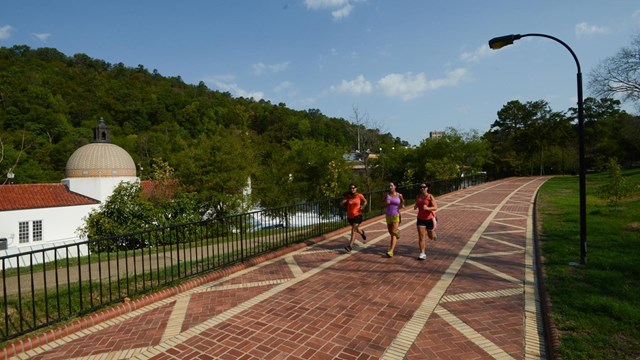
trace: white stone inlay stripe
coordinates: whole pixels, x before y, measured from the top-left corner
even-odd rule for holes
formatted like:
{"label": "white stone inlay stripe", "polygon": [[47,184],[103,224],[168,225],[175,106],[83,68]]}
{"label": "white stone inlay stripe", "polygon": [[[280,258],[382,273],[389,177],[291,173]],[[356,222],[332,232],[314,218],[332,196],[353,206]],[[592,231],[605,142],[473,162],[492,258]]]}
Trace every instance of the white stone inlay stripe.
{"label": "white stone inlay stripe", "polygon": [[233,284],[216,286],[208,288],[207,291],[217,291],[230,290],[243,288],[260,287],[260,286],[277,285],[286,282],[290,280],[289,278],[285,279],[267,280],[263,281],[246,283]]}
{"label": "white stone inlay stripe", "polygon": [[501,243],[502,244],[516,248],[524,250],[524,247],[520,246],[521,245],[514,244],[501,240],[491,237],[487,236],[483,234],[482,238],[490,240]]}
{"label": "white stone inlay stripe", "polygon": [[176,335],[180,333],[188,308],[191,296],[186,296],[177,299],[170,316],[161,341],[163,341]]}
{"label": "white stone inlay stripe", "polygon": [[440,303],[459,301],[464,301],[482,299],[502,297],[520,295],[524,293],[524,289],[521,287],[516,288],[506,289],[499,290],[481,292],[463,293],[452,295],[445,296],[441,299]]}
{"label": "white stone inlay stripe", "polygon": [[286,255],[285,260],[291,271],[294,277],[297,277],[303,274],[303,272],[296,262],[294,257],[292,256],[287,256]]}
{"label": "white stone inlay stripe", "polygon": [[496,276],[504,279],[510,282],[517,284],[521,284],[524,282],[509,275],[499,271],[493,268],[477,262],[472,260],[467,260],[467,264],[468,263],[488,272]]}
{"label": "white stone inlay stripe", "polygon": [[435,313],[437,314],[458,331],[475,344],[493,357],[499,359],[515,359],[498,346],[486,338],[448,311],[440,306],[435,309]]}
{"label": "white stone inlay stripe", "polygon": [[492,257],[496,257],[510,255],[514,255],[521,254],[524,252],[524,248],[523,250],[509,251],[497,252],[478,254],[470,254],[469,258],[475,258]]}
{"label": "white stone inlay stripe", "polygon": [[497,234],[514,233],[522,233],[524,229],[520,230],[514,230],[504,231],[488,232],[484,234],[491,235]]}
{"label": "white stone inlay stripe", "polygon": [[512,224],[502,222],[498,221],[494,221],[494,224],[498,224],[506,226],[511,227],[522,230],[525,230],[525,227]]}

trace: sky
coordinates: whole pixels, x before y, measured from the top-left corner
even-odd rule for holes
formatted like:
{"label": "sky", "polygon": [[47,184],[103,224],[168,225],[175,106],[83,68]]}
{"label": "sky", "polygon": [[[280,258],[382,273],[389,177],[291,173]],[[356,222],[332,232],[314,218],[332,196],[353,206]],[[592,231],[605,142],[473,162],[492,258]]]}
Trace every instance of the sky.
{"label": "sky", "polygon": [[[473,1],[393,0],[120,0],[98,1],[64,0],[4,0],[0,10],[0,47],[26,45],[32,48],[51,47],[69,56],[80,53],[111,63],[156,70],[163,76],[180,76],[186,83],[197,84],[202,81],[212,90],[227,91],[233,95],[267,100],[297,110],[317,109],[326,115],[374,127],[417,146],[432,132],[452,128],[464,133],[477,131],[481,134],[489,130],[500,109],[509,101],[547,101],[553,111],[566,111],[577,104],[577,65],[569,51],[558,42],[542,37],[527,37],[499,50],[489,50],[488,41],[494,37],[512,34],[542,33],[561,39],[576,53],[582,74],[585,98],[590,96],[588,85],[589,75],[596,66],[631,44],[634,37],[640,35],[640,2],[636,0],[542,0],[534,1],[500,0]],[[622,107],[633,114],[634,106]]]}

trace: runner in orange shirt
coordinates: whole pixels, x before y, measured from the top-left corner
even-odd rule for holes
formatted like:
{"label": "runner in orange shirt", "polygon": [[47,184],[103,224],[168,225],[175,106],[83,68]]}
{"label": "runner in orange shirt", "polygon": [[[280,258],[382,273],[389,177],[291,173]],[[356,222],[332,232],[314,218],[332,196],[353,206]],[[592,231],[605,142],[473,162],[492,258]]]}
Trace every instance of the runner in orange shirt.
{"label": "runner in orange shirt", "polygon": [[366,241],[365,231],[358,228],[363,219],[362,212],[367,203],[367,200],[362,194],[357,192],[357,186],[353,183],[349,185],[349,191],[340,202],[341,207],[347,203],[347,217],[348,221],[351,226],[350,244],[345,247],[347,253],[351,253],[355,240],[355,233],[361,234],[362,240]]}

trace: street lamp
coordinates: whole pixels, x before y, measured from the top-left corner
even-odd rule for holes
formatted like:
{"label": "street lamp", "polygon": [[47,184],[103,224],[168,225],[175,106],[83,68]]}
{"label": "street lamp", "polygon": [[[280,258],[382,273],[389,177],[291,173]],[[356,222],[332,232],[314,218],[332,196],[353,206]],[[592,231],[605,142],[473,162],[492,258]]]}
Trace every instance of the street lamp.
{"label": "street lamp", "polygon": [[522,38],[532,36],[549,38],[563,45],[571,54],[575,61],[577,68],[577,83],[578,105],[578,120],[579,142],[579,191],[580,213],[580,264],[586,265],[587,261],[586,236],[586,173],[584,135],[584,115],[583,104],[582,81],[582,75],[579,61],[575,53],[566,43],[559,39],[550,35],[535,33],[521,35],[519,34],[513,34],[494,38],[489,41],[489,48],[496,50],[514,43],[513,42]]}

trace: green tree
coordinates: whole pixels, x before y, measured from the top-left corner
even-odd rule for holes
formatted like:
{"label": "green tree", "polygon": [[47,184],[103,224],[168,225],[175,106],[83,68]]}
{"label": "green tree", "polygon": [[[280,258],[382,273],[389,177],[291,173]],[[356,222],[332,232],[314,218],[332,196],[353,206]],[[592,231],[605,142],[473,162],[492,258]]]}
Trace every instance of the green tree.
{"label": "green tree", "polygon": [[256,171],[256,153],[248,135],[240,131],[219,129],[216,133],[208,136],[203,134],[175,158],[182,165],[176,171],[181,184],[189,192],[195,193],[202,207],[201,212],[203,216],[208,217],[225,216],[236,213],[243,203],[242,189],[246,186],[248,178]]}
{"label": "green tree", "polygon": [[536,173],[541,174],[545,173],[547,158],[546,154],[550,148],[564,145],[561,134],[566,131],[567,119],[563,114],[551,110],[547,102],[543,100],[524,103],[514,100],[507,103],[498,113],[498,117],[484,137],[487,141],[492,152],[491,167],[492,173],[503,174],[528,175]]}

